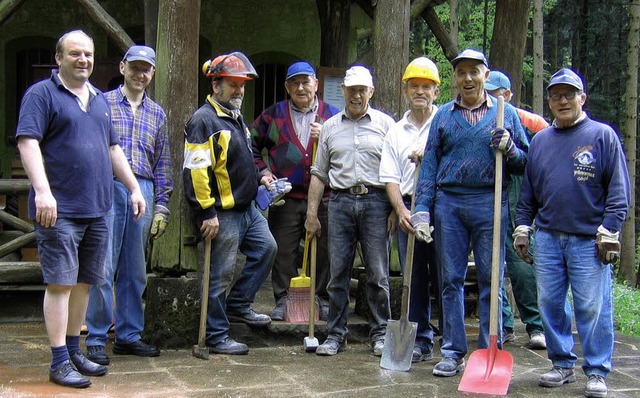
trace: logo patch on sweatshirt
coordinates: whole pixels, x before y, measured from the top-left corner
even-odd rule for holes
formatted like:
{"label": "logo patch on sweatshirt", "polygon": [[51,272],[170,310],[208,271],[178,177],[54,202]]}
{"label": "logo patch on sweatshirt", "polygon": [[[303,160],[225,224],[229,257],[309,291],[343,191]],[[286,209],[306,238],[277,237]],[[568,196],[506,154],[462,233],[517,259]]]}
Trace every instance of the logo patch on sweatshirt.
{"label": "logo patch on sweatshirt", "polygon": [[596,177],[595,168],[595,163],[596,159],[592,152],[594,146],[588,145],[590,146],[580,147],[573,153],[574,163],[574,170],[573,174],[577,181],[582,182],[586,182]]}

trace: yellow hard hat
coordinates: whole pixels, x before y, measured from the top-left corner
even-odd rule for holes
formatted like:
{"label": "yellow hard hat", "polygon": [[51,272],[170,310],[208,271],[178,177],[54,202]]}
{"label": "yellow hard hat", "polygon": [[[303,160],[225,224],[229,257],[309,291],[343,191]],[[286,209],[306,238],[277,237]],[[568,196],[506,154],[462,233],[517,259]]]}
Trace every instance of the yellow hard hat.
{"label": "yellow hard hat", "polygon": [[440,84],[440,80],[438,70],[435,64],[429,59],[425,57],[419,57],[410,62],[406,68],[403,76],[402,81],[406,83],[409,79],[416,78],[420,78],[427,79],[431,80],[437,84]]}

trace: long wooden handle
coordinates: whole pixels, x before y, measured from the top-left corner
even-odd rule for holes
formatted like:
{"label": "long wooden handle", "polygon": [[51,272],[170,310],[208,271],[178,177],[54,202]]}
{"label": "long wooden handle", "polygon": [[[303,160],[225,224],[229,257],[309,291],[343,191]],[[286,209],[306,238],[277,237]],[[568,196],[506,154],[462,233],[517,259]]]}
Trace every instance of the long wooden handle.
{"label": "long wooden handle", "polygon": [[202,287],[200,320],[198,344],[200,348],[204,348],[205,344],[206,324],[208,308],[210,270],[211,264],[210,265],[211,251],[211,240],[207,239],[205,241],[205,246]]}
{"label": "long wooden handle", "polygon": [[[492,258],[491,284],[490,307],[490,314],[489,335],[497,335],[498,329],[498,314],[500,311],[498,304],[498,292],[500,277],[501,229],[502,178],[503,170],[503,155],[501,149],[496,149],[495,164],[494,210],[493,231]],[[504,127],[504,97],[499,95],[498,101],[496,128]]]}
{"label": "long wooden handle", "polygon": [[[400,319],[408,319],[408,311],[411,289],[411,283],[413,263],[415,240],[415,236],[414,232],[410,232],[408,235],[407,247],[405,259],[405,263],[403,279],[403,286]],[[417,183],[420,170],[420,162],[417,162],[413,177],[414,177],[413,192],[411,202],[411,214],[413,214],[415,210],[415,202]]]}

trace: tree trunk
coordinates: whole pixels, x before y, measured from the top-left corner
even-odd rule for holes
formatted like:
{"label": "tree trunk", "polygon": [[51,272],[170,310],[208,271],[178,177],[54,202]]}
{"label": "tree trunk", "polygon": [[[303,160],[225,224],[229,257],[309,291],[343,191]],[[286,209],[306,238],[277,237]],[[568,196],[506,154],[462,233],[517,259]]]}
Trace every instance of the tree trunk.
{"label": "tree trunk", "polygon": [[169,203],[171,213],[169,225],[165,233],[153,246],[151,265],[154,270],[167,273],[183,272],[197,269],[196,231],[192,222],[184,196],[182,173],[184,142],[184,125],[197,107],[198,68],[193,67],[198,64],[200,7],[200,0],[161,0],[159,6],[157,49],[157,64],[164,66],[156,71],[156,99],[166,112],[171,155],[174,190]]}
{"label": "tree trunk", "polygon": [[629,216],[625,222],[622,233],[622,249],[620,267],[620,273],[630,286],[639,287],[640,273],[636,273],[636,263],[635,254],[637,241],[635,230],[635,190],[636,168],[636,145],[638,121],[638,62],[640,42],[640,0],[630,0],[629,7],[630,20],[629,25],[627,57],[626,100],[624,131],[624,142],[627,158],[627,165],[630,175],[631,191],[631,205],[629,211]]}
{"label": "tree trunk", "polygon": [[429,6],[420,14],[427,24],[442,48],[443,52],[447,59],[452,60],[458,53],[458,47],[457,34],[455,41],[443,25],[433,7]]}
{"label": "tree trunk", "polygon": [[[144,0],[144,17],[145,39],[145,44],[155,49],[157,42],[158,8],[159,10],[159,0]],[[147,93],[151,98],[155,98],[155,80],[152,80],[147,88]]]}
{"label": "tree trunk", "polygon": [[[458,51],[459,43],[459,30],[458,7],[458,0],[450,0],[450,38],[455,49],[455,53],[459,52]],[[455,98],[457,94],[457,87],[454,83],[453,74],[452,79],[450,87],[451,93],[451,98]],[[449,60],[453,59],[454,55],[450,58],[448,57]]]}
{"label": "tree trunk", "polygon": [[529,4],[529,0],[496,0],[496,11],[492,38],[491,43],[490,68],[494,70],[501,70],[510,76],[511,84],[511,90],[514,97],[511,101],[514,105],[519,106],[522,79],[525,47],[528,30]]}
{"label": "tree trunk", "polygon": [[118,48],[124,53],[125,53],[130,46],[134,44],[132,40],[124,30],[110,14],[104,10],[104,8],[99,4],[97,0],[77,0],[78,3],[85,9],[87,13],[98,25],[104,29],[107,34],[113,41]]}
{"label": "tree trunk", "polygon": [[543,21],[544,11],[543,13],[544,0],[534,0],[533,27],[533,99],[532,104],[533,112],[539,115],[543,115],[544,109],[544,78],[543,74],[544,62],[544,53],[543,49],[544,45],[543,40],[544,34]]}
{"label": "tree trunk", "polygon": [[327,67],[346,67],[348,60],[349,27],[350,25],[350,0],[316,0],[320,22],[321,30],[321,46],[320,65]]}
{"label": "tree trunk", "polygon": [[374,27],[374,63],[373,68],[376,79],[375,80],[376,92],[373,99],[378,109],[390,115],[397,121],[402,113],[402,93],[400,81],[404,69],[408,62],[409,46],[410,0],[378,0],[375,10]]}

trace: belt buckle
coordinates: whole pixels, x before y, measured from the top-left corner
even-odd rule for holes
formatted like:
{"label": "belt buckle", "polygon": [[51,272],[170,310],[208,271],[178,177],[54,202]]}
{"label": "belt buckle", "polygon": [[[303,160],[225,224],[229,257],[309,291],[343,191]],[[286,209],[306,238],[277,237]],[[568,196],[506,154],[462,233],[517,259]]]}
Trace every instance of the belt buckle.
{"label": "belt buckle", "polygon": [[359,195],[363,195],[368,193],[368,189],[364,184],[360,184],[356,186],[350,188],[350,193],[353,194]]}

